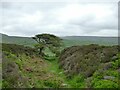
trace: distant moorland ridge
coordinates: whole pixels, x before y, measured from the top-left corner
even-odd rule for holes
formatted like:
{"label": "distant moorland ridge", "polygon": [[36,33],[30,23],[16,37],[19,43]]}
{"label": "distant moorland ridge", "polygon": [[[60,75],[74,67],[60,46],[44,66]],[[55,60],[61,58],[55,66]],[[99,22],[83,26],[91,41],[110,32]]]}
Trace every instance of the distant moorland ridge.
{"label": "distant moorland ridge", "polygon": [[[114,45],[118,45],[118,37],[104,37],[90,36],[67,36],[63,37],[59,37],[62,38],[64,43],[65,47],[77,45],[83,45],[96,44],[109,46]],[[13,36],[9,36],[5,34],[1,34],[0,32],[0,36],[2,36],[2,41],[0,41],[0,43],[2,43],[15,44],[29,46],[33,46],[36,42],[30,37],[23,37]]]}

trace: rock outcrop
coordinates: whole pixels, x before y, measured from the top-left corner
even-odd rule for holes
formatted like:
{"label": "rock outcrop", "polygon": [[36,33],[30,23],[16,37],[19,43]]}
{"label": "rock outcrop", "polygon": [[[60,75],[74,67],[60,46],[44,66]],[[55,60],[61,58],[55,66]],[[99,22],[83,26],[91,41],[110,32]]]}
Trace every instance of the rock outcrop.
{"label": "rock outcrop", "polygon": [[112,65],[109,62],[117,59],[118,47],[119,46],[101,46],[94,44],[90,44],[92,45],[76,46],[69,47],[63,50],[59,58],[60,69],[61,68],[65,69],[64,70],[64,73],[68,76],[73,76],[71,75],[80,74],[78,73],[85,75],[83,76],[88,77],[92,76],[93,73],[97,70],[98,66],[102,63],[108,63],[104,65],[107,65],[103,67],[106,69],[108,68]]}

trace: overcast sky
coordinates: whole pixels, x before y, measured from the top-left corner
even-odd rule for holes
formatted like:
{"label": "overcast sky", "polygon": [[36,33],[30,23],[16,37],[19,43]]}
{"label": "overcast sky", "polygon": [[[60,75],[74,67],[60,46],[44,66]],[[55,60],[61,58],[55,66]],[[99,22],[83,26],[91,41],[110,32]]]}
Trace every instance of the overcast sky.
{"label": "overcast sky", "polygon": [[4,1],[0,2],[1,6],[0,9],[2,13],[0,13],[0,16],[2,20],[0,27],[1,28],[0,33],[3,33],[8,35],[17,36],[28,36],[30,37],[36,35],[34,34],[49,33],[54,34],[60,36],[85,36],[118,36],[118,3],[106,2],[97,3],[89,2],[55,2],[55,0],[52,2],[47,2],[49,1],[43,2],[6,2]]}

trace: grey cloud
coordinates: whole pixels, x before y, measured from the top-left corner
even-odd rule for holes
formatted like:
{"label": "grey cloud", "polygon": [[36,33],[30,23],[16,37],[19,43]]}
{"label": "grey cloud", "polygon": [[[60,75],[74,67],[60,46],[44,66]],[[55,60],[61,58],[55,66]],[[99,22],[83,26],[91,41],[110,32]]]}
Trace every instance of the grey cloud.
{"label": "grey cloud", "polygon": [[[60,36],[64,36],[69,35],[67,36],[74,35],[99,35],[100,32],[100,35],[104,35],[106,36],[111,35],[112,31],[115,37],[115,35],[117,30],[117,18],[118,20],[116,13],[117,15],[117,5],[114,5],[109,3],[109,6],[113,7],[107,9],[112,12],[111,16],[109,16],[106,18],[102,18],[102,21],[97,20],[95,16],[88,13],[89,14],[85,16],[81,18],[82,17],[75,18],[72,19],[67,22],[63,22],[58,20],[58,18],[60,17],[53,13],[57,11],[59,12],[60,8],[61,9],[67,8],[65,7],[74,3],[56,2],[36,2],[28,3],[8,2],[4,2],[2,8],[0,8],[1,9],[3,10],[3,22],[2,20],[3,26],[3,31],[0,32],[5,33],[9,35],[15,35],[28,36],[32,36],[38,33],[51,33]],[[29,21],[21,22],[20,20],[24,18],[24,15],[34,15],[37,11],[43,14],[43,18],[35,22],[38,22],[36,23],[30,23],[29,20],[31,20],[33,18],[28,18],[27,20]],[[81,6],[82,5],[85,9],[87,6],[87,4],[77,3],[77,4]],[[108,32],[108,34],[104,34],[106,33],[106,30],[111,30],[111,32]],[[102,3],[107,6],[108,4]],[[67,16],[72,16],[68,14]],[[96,3],[96,5],[100,5],[98,4]],[[65,13],[60,13],[63,14]]]}

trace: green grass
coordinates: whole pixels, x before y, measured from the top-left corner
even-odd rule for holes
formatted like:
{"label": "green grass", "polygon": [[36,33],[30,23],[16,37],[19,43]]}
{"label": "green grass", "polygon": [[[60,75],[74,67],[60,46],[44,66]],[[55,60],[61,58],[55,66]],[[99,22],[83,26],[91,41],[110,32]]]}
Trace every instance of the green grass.
{"label": "green grass", "polygon": [[[61,68],[60,70],[57,62],[57,60],[50,61],[46,60],[43,60],[39,58],[30,58],[30,57],[23,54],[24,55],[20,55],[20,57],[16,57],[14,54],[8,53],[9,55],[6,57],[13,61],[18,65],[19,69],[19,71],[18,71],[26,80],[26,87],[29,88],[35,87],[38,88],[52,88],[65,87],[61,85],[64,84],[66,82],[64,78],[62,77],[65,77],[64,73],[60,74],[58,73],[62,72]],[[4,79],[3,84],[4,85],[2,86],[7,87],[9,86],[10,88],[10,82],[6,82]]]}
{"label": "green grass", "polygon": [[[86,78],[85,78],[81,75],[76,75],[74,76],[70,79],[66,77],[63,70],[59,68],[58,60],[56,57],[55,59],[50,61],[48,60],[42,60],[39,58],[33,58],[33,59],[28,56],[24,55],[24,54],[19,57],[19,58],[14,55],[9,53],[8,58],[16,63],[19,67],[19,71],[24,78],[29,78],[26,81],[26,87],[31,88],[35,87],[36,88],[61,88],[59,87],[68,88],[82,88],[89,87],[86,85],[90,83],[86,82]],[[89,86],[91,86],[95,88],[116,88],[118,87],[117,80],[118,76],[117,71],[114,70],[116,66],[117,68],[116,64],[115,66],[102,74],[102,76],[98,71],[98,75],[96,71],[93,76],[90,78],[93,78],[91,82],[93,84]],[[115,81],[107,80],[102,80],[102,79],[104,75],[108,75],[116,77]],[[5,81],[3,83],[5,87],[10,87],[9,83]],[[26,71],[26,70],[28,68],[32,71]]]}
{"label": "green grass", "polygon": [[[24,84],[26,88],[34,88],[32,87],[39,88],[84,88],[88,87],[101,88],[114,88],[118,87],[118,81],[119,73],[117,73],[117,70],[120,63],[119,64],[120,59],[113,61],[112,64],[112,68],[108,69],[107,71],[103,72],[102,73],[98,71],[98,70],[94,72],[94,73],[91,77],[87,78],[86,78],[81,75],[74,75],[73,77],[69,78],[68,79],[64,73],[64,70],[60,69],[59,67],[58,58],[53,55],[53,53],[51,53],[49,49],[47,49],[44,51],[47,56],[44,57],[44,59],[38,58],[40,57],[35,57],[33,58],[29,56],[26,56],[24,53],[19,55],[19,57],[16,56],[16,55],[9,52],[4,52],[9,56],[6,56],[9,60],[14,62],[18,65],[19,69],[18,72],[23,76],[25,81]],[[112,76],[116,77],[115,78],[115,80],[103,80],[103,78],[105,75]],[[3,82],[4,86],[9,87],[10,87],[11,83],[4,80]],[[20,82],[16,80],[16,82],[17,82],[19,83]],[[92,78],[90,81],[89,78]],[[119,57],[120,58],[120,55],[118,55]],[[20,84],[19,86],[21,86]],[[70,43],[69,44],[70,46]],[[91,86],[88,86],[89,85]]]}

